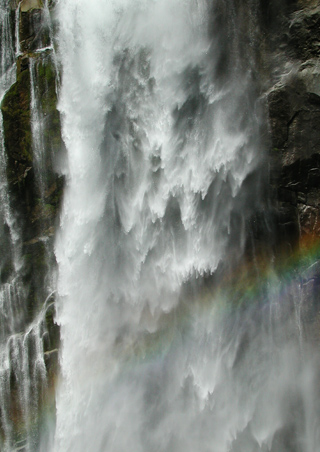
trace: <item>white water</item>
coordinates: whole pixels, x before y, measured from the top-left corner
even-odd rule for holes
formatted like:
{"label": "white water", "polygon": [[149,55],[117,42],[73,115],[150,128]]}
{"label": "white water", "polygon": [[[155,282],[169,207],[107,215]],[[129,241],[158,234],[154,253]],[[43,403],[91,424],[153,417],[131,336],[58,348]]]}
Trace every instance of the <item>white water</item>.
{"label": "white water", "polygon": [[[123,2],[94,4],[88,9],[84,3],[66,1],[61,4],[61,31],[60,42],[64,79],[61,95],[60,108],[64,121],[63,132],[68,151],[67,185],[61,223],[61,236],[57,242],[57,256],[61,270],[60,291],[72,292],[72,298],[78,299],[73,290],[93,292],[104,299],[112,294],[116,301],[123,300],[139,312],[148,307],[153,315],[170,310],[177,304],[181,284],[191,276],[214,272],[223,255],[230,230],[230,216],[242,182],[255,166],[256,151],[246,130],[238,130],[240,121],[234,111],[241,101],[246,81],[228,80],[223,88],[215,89],[208,53],[212,45],[206,35],[207,23],[207,3],[169,2]],[[91,260],[96,266],[98,259],[105,280],[100,283],[95,267],[88,275]],[[79,272],[92,279],[79,288]],[[77,268],[69,268],[69,262],[74,259]]]}
{"label": "white water", "polygon": [[[147,451],[255,452],[260,451],[312,452],[319,450],[318,403],[311,396],[316,393],[315,363],[301,354],[299,304],[294,315],[290,314],[290,294],[280,299],[281,286],[269,292],[252,307],[238,309],[233,300],[197,293],[197,282],[201,276],[213,274],[220,262],[228,262],[231,243],[235,240],[241,254],[252,191],[258,197],[258,186],[244,187],[243,182],[257,166],[262,152],[259,141],[260,118],[250,80],[250,69],[241,72],[236,53],[224,76],[219,76],[219,58],[229,37],[215,18],[219,9],[203,0],[105,1],[64,0],[59,3],[59,41],[63,78],[59,107],[63,122],[63,137],[67,148],[66,183],[60,229],[56,242],[56,255],[59,268],[57,319],[61,326],[62,346],[60,357],[62,372],[57,398],[57,425],[53,451],[84,452],[91,450],[104,452]],[[217,25],[217,32],[208,33],[208,20]],[[188,282],[194,296],[182,289]],[[234,18],[230,9],[229,26]],[[237,48],[232,41],[229,49]]]}
{"label": "white water", "polygon": [[[44,306],[28,325],[25,311],[27,288],[22,284],[21,235],[11,208],[5,173],[6,162],[1,121],[0,133],[1,221],[9,230],[9,247],[13,255],[14,272],[0,288],[0,366],[1,446],[6,451],[53,452],[154,452],[318,452],[320,443],[319,418],[319,357],[305,340],[304,310],[313,286],[313,273],[303,277],[309,284],[302,285],[299,276],[286,285],[274,275],[265,281],[256,261],[256,280],[263,288],[253,297],[245,293],[240,307],[241,273],[234,270],[244,250],[247,220],[260,204],[259,177],[250,177],[258,168],[263,152],[259,136],[262,117],[251,74],[250,57],[242,64],[238,50],[237,16],[232,1],[177,0],[60,0],[58,9],[59,35],[59,57],[63,75],[59,104],[67,153],[64,169],[66,180],[60,228],[54,248],[59,266],[57,320],[61,326],[62,345],[60,352],[61,375],[57,395],[57,422],[49,435],[46,417],[40,411],[48,392],[43,340],[48,334],[45,320],[47,309],[52,308],[55,276],[50,263],[43,287]],[[31,115],[35,173],[41,197],[45,188],[45,123],[38,91],[37,59],[30,58]],[[11,36],[7,2],[0,0],[1,27],[1,97],[15,80],[14,54],[21,54],[17,21],[15,47]],[[49,31],[49,47],[41,46],[35,52],[51,59],[58,68],[48,0],[44,1],[43,22]],[[225,276],[230,266],[233,272],[227,284],[212,276],[216,272]],[[6,243],[6,235],[1,231],[1,244]],[[220,272],[219,263],[227,270]]]}
{"label": "white water", "polygon": [[15,13],[15,51],[16,57],[19,57],[21,55],[20,36],[20,10],[21,2],[23,1],[20,1],[17,6]]}
{"label": "white water", "polygon": [[33,161],[39,185],[39,190],[42,199],[44,197],[45,181],[44,179],[46,174],[45,165],[45,158],[46,152],[44,142],[44,119],[41,107],[41,103],[37,89],[37,69],[36,64],[33,58],[29,58],[30,83],[31,105],[30,104],[31,118],[32,144],[33,150]]}

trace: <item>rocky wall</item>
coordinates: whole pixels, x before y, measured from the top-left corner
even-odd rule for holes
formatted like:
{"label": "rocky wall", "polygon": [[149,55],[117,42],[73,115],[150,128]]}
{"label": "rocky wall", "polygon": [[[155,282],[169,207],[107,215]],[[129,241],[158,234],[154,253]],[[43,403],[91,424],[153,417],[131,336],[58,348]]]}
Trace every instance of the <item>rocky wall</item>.
{"label": "rocky wall", "polygon": [[[7,166],[7,177],[11,209],[17,221],[22,240],[21,249],[21,267],[19,274],[24,292],[24,317],[19,334],[36,327],[40,311],[44,311],[44,318],[40,322],[39,332],[43,346],[43,357],[47,372],[46,393],[42,393],[38,408],[39,412],[47,410],[54,414],[55,406],[54,388],[58,372],[58,351],[60,339],[59,328],[54,321],[54,293],[48,293],[48,287],[54,285],[55,259],[53,251],[53,240],[57,224],[64,183],[56,163],[65,151],[61,137],[60,117],[57,108],[57,97],[59,77],[52,34],[53,23],[49,15],[54,15],[54,3],[49,1],[49,10],[44,10],[45,4],[39,0],[24,0],[20,3],[18,28],[15,26],[19,1],[10,1],[12,11],[11,15],[13,42],[19,41],[19,46],[16,50],[16,80],[4,97],[1,106]],[[9,412],[13,428],[13,437],[20,438],[24,444],[24,425],[22,419],[22,411],[19,407],[17,379],[18,371],[12,368],[10,383],[11,398]],[[1,274],[2,283],[12,280],[13,265],[8,264],[8,272]],[[3,428],[0,421],[0,449]],[[31,361],[33,355],[29,350]]]}
{"label": "rocky wall", "polygon": [[[305,260],[305,268],[300,276],[301,298],[303,302],[302,316],[305,321],[305,334],[310,340],[319,342],[320,304],[318,289],[320,278],[319,266],[320,255],[317,251],[320,238],[320,72],[320,1],[302,1],[294,4],[294,8],[281,18],[281,27],[271,35],[273,47],[269,46],[270,75],[271,82],[266,91],[266,102],[269,119],[270,137],[269,153],[270,171],[270,194],[277,237],[276,251],[284,253],[288,261],[298,252]],[[281,69],[278,74],[273,70],[277,67]]]}

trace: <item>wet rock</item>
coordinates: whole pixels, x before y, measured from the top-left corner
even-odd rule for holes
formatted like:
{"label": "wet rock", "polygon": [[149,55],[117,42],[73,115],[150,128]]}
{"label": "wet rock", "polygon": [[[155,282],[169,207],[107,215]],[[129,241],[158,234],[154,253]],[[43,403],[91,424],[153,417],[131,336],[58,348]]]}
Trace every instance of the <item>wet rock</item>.
{"label": "wet rock", "polygon": [[298,206],[299,214],[300,232],[302,237],[307,235],[311,240],[312,236],[315,239],[320,236],[320,227],[319,208],[317,208],[301,204]]}
{"label": "wet rock", "polygon": [[48,372],[56,370],[58,365],[58,349],[53,349],[55,350],[48,351],[44,353],[46,367]]}
{"label": "wet rock", "polygon": [[20,2],[20,0],[9,0],[9,5],[12,10],[15,10],[18,6]]}
{"label": "wet rock", "polygon": [[46,323],[48,334],[48,340],[45,349],[46,352],[49,352],[51,350],[55,350],[59,348],[60,342],[60,330],[58,325],[56,324],[55,319],[55,309],[54,304],[51,304],[48,308],[46,312]]}
{"label": "wet rock", "polygon": [[313,77],[312,70],[307,70],[304,66],[302,69],[288,77],[272,88],[268,94],[268,102],[273,152],[275,157],[277,153],[282,166],[290,165],[299,160],[309,158],[314,154],[320,152],[320,136],[319,132],[320,108],[320,98],[315,92],[316,81],[319,74],[315,71],[315,80]]}
{"label": "wet rock", "polygon": [[[289,55],[292,55],[292,49],[296,50],[294,57],[306,60],[292,63],[289,73],[270,89],[267,95],[272,147],[270,152],[271,170],[271,183],[280,216],[285,216],[285,224],[294,224],[299,233],[301,239],[308,235],[315,237],[320,236],[320,229],[318,223],[318,211],[320,204],[320,127],[320,62],[316,42],[316,35],[309,36],[313,27],[317,27],[320,19],[320,7],[303,9],[294,14],[292,20],[288,24],[289,32],[288,37]],[[295,210],[287,207],[292,206]]]}
{"label": "wet rock", "polygon": [[320,57],[320,6],[318,5],[312,6],[312,3],[310,7],[304,8],[296,12],[293,16],[289,27],[289,31],[288,35],[290,52],[292,56],[303,60],[307,60],[311,58]]}
{"label": "wet rock", "polygon": [[10,188],[20,196],[25,189],[26,198],[33,195],[29,191],[30,185],[33,174],[32,167],[33,153],[31,139],[31,126],[30,103],[31,99],[30,92],[30,78],[28,69],[18,73],[17,81],[10,89],[4,98],[1,107],[3,116],[4,138],[8,161],[7,172]]}
{"label": "wet rock", "polygon": [[21,12],[26,12],[33,9],[39,9],[43,7],[42,1],[40,0],[23,0],[21,3],[20,10],[21,8]]}
{"label": "wet rock", "polygon": [[304,283],[317,277],[317,275],[320,275],[320,261],[318,260],[317,260],[314,262],[306,268],[301,272],[301,276],[302,280]]}
{"label": "wet rock", "polygon": [[50,42],[49,31],[43,19],[43,13],[42,9],[29,9],[24,12],[21,6],[20,19],[20,44],[22,52],[33,52],[39,49],[44,48],[50,46]]}
{"label": "wet rock", "polygon": [[59,207],[63,188],[63,178],[59,177],[53,163],[64,148],[61,135],[60,117],[56,107],[57,103],[56,88],[56,74],[50,53],[45,53],[32,57],[34,61],[35,80],[39,101],[38,107],[42,116],[43,140],[44,155],[43,160],[42,176],[46,182],[44,195],[40,195],[35,176],[35,165],[33,159],[33,149],[31,123],[31,113],[30,106],[31,102],[30,83],[30,57],[23,57],[19,60],[17,81],[7,93],[2,103],[5,145],[7,154],[7,171],[12,203],[15,209],[19,212],[24,223],[24,241],[28,242],[38,236],[46,235],[46,231],[55,226],[55,221]]}
{"label": "wet rock", "polygon": [[315,94],[318,96],[320,95],[320,59],[310,59],[301,64],[299,71],[297,75],[304,84],[305,88],[308,93]]}

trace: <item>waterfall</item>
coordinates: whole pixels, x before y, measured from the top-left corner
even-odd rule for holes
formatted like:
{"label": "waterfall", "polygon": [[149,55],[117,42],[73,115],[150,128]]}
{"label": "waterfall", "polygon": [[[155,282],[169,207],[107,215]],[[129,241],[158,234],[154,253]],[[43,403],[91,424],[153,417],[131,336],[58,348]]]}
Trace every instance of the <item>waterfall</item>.
{"label": "waterfall", "polygon": [[[299,352],[299,301],[293,314],[290,305],[299,280],[293,280],[283,296],[283,285],[272,271],[268,277],[259,274],[258,263],[251,279],[237,267],[244,252],[248,220],[261,201],[259,188],[263,150],[260,134],[263,119],[253,79],[249,52],[247,68],[241,59],[235,9],[232,3],[181,0],[93,2],[66,0],[59,4],[59,46],[63,75],[59,108],[63,121],[63,138],[67,148],[66,182],[60,227],[55,246],[59,272],[57,320],[61,326],[62,347],[60,352],[61,378],[57,396],[57,426],[53,451],[60,451],[186,451],[242,452],[255,451],[314,451],[319,443],[319,432],[313,420],[317,415],[318,403],[309,396],[317,389],[314,362]],[[251,296],[249,289],[262,287]]]}
{"label": "waterfall", "polygon": [[275,71],[278,83],[296,70],[293,64],[271,62],[267,70],[255,52],[260,47],[258,17],[263,9],[259,1],[205,0],[0,0],[0,220],[0,450],[6,452],[193,452],[319,452],[320,439],[319,357],[317,329],[318,249],[312,244],[296,251],[291,240],[279,244],[269,175],[270,143],[262,72]]}

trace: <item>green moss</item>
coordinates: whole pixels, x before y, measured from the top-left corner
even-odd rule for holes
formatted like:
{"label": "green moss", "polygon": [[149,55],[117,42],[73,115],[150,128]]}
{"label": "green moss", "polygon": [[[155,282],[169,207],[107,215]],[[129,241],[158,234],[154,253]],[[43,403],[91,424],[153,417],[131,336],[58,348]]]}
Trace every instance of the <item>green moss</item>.
{"label": "green moss", "polygon": [[56,70],[50,53],[38,55],[30,53],[28,58],[20,61],[18,77],[16,82],[7,93],[1,106],[3,117],[5,145],[8,157],[8,176],[9,182],[20,185],[24,180],[28,168],[32,167],[32,161],[33,157],[32,148],[31,115],[30,107],[31,99],[30,84],[29,59],[33,58],[35,67],[35,84],[40,105],[41,113],[43,115],[44,135],[44,146],[46,150],[45,165],[46,179],[50,185],[56,177],[53,171],[52,159],[53,155],[59,152],[63,147],[61,132],[60,116],[57,107],[56,82]]}
{"label": "green moss", "polygon": [[43,216],[46,218],[51,217],[55,217],[56,211],[56,207],[50,204],[45,204],[43,207]]}
{"label": "green moss", "polygon": [[[23,71],[18,75],[16,83],[9,90],[3,100],[1,107],[3,115],[3,122],[5,143],[6,149],[9,159],[9,163],[13,164],[16,161],[25,163],[26,166],[32,163],[31,123],[30,106],[30,82],[29,71]],[[14,168],[11,168],[11,170],[15,173]]]}
{"label": "green moss", "polygon": [[30,254],[25,254],[24,257],[24,263],[28,265],[32,260],[32,254],[28,253]]}

